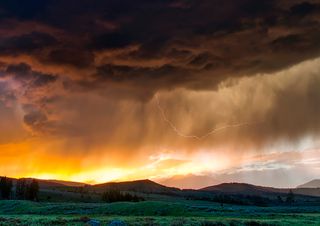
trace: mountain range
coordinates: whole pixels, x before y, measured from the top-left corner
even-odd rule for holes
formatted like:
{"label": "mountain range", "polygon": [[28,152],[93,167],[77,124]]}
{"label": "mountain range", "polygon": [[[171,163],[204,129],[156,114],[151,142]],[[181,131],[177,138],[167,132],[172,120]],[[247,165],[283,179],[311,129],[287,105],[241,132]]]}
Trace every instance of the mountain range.
{"label": "mountain range", "polygon": [[[122,191],[127,191],[147,193],[164,194],[170,194],[181,195],[181,193],[192,192],[207,192],[219,194],[235,194],[248,195],[267,196],[279,194],[287,194],[290,190],[294,193],[298,195],[315,196],[320,198],[320,186],[318,186],[320,180],[313,180],[301,185],[296,188],[279,188],[259,186],[250,184],[242,183],[223,183],[198,189],[181,189],[173,187],[168,187],[150,180],[140,180],[120,182],[110,182],[93,185],[90,185],[85,183],[68,181],[56,180],[48,180],[38,179],[40,189],[50,190],[54,188],[64,188],[66,189],[71,188],[78,189],[84,187],[89,191],[99,193],[112,189],[116,189]],[[32,178],[25,178],[31,182]],[[17,179],[11,178],[15,181]]]}
{"label": "mountain range", "polygon": [[[166,186],[148,179],[142,180],[127,181],[121,182],[110,182],[92,185],[86,183],[58,180],[51,180],[37,179],[39,186],[39,190],[38,197],[39,201],[50,202],[64,202],[99,203],[103,202],[103,198],[107,191],[119,191],[124,194],[133,195],[141,200],[158,201],[177,201],[194,200],[219,203],[223,203],[239,205],[270,206],[287,205],[287,197],[291,191],[294,195],[295,205],[306,206],[311,206],[320,205],[320,188],[304,187],[305,185],[299,186],[295,188],[279,188],[260,186],[244,183],[223,183],[211,186],[207,186],[199,189],[182,189],[170,186]],[[15,186],[18,179],[12,178],[13,182],[12,197],[15,200]],[[29,184],[33,178],[25,178]],[[313,185],[314,181],[310,184]]]}

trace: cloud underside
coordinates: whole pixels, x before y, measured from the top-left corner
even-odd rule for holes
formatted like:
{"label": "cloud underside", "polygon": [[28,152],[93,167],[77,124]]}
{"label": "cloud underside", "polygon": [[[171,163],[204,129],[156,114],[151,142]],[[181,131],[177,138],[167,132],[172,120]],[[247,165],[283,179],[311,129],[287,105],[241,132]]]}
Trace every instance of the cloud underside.
{"label": "cloud underside", "polygon": [[31,1],[25,2],[14,0],[0,3],[0,119],[1,127],[0,145],[32,139],[40,139],[48,155],[66,152],[70,154],[108,153],[120,163],[129,153],[142,162],[142,156],[151,156],[155,151],[172,150],[194,153],[200,150],[242,154],[249,150],[257,151],[305,146],[306,140],[316,141],[320,131],[320,20],[320,5],[318,1],[255,1],[251,0],[237,1],[146,1],[76,1]]}

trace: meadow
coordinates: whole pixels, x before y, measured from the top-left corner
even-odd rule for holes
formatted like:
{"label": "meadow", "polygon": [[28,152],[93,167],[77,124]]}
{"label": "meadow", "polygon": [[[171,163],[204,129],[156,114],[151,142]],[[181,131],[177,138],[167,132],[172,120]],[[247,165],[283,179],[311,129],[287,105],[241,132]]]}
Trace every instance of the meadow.
{"label": "meadow", "polygon": [[130,202],[104,203],[85,203],[37,202],[14,200],[2,200],[0,203],[0,225],[29,225],[33,226],[40,225],[88,225],[89,220],[93,219],[97,221],[102,225],[108,225],[112,222],[119,221],[125,223],[124,225],[140,225],[144,226],[163,225],[177,226],[188,225],[200,226],[225,225],[240,225],[257,226],[261,225],[265,226],[270,225],[290,226],[295,225],[320,225],[320,207],[296,206],[268,207],[243,206],[233,205],[221,205],[217,203],[202,201],[191,200],[159,201],[147,201],[134,203]]}

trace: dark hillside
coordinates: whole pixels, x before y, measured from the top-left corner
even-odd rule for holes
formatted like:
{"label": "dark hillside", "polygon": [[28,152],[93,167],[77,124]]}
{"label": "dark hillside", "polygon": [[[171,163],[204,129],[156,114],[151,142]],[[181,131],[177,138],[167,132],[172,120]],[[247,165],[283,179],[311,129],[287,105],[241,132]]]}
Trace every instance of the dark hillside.
{"label": "dark hillside", "polygon": [[150,193],[165,194],[169,194],[174,193],[180,191],[180,189],[171,187],[167,187],[163,185],[157,183],[150,180],[135,180],[137,181],[119,182],[112,182],[94,185],[89,187],[91,191],[91,189],[97,192],[103,192],[107,190],[111,190],[113,189],[123,191],[130,191],[137,192]]}

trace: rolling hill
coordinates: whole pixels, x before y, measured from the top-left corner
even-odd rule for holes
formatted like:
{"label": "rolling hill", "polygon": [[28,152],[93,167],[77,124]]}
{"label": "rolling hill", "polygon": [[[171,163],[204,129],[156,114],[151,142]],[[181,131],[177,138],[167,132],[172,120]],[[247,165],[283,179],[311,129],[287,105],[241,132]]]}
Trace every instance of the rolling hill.
{"label": "rolling hill", "polygon": [[304,184],[298,186],[297,188],[320,188],[320,179],[314,179],[316,180],[312,180]]}
{"label": "rolling hill", "polygon": [[[78,183],[76,182],[63,181],[57,180],[51,180],[39,179],[35,179],[38,181],[40,189],[45,189],[59,187],[72,186],[68,184]],[[35,178],[21,178],[19,179],[24,179],[28,182],[26,183],[29,183]],[[7,177],[9,178],[13,181],[13,185],[15,185],[18,179],[14,178]]]}
{"label": "rolling hill", "polygon": [[111,182],[100,184],[89,186],[91,191],[91,189],[98,192],[104,192],[104,191],[112,189],[116,189],[122,191],[145,192],[143,193],[172,193],[180,191],[180,189],[172,187],[167,187],[147,179],[148,180],[139,180],[123,182]]}
{"label": "rolling hill", "polygon": [[222,183],[222,184],[206,187],[199,190],[204,191],[219,193],[228,194],[238,194],[249,195],[266,196],[271,195],[288,193],[291,189],[294,194],[312,196],[316,196],[320,197],[320,188],[284,188],[286,189],[280,188],[266,187],[243,183]]}

